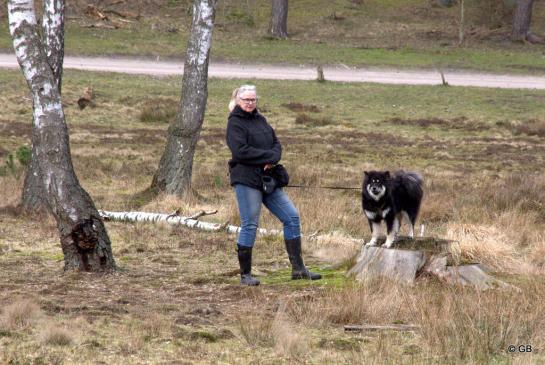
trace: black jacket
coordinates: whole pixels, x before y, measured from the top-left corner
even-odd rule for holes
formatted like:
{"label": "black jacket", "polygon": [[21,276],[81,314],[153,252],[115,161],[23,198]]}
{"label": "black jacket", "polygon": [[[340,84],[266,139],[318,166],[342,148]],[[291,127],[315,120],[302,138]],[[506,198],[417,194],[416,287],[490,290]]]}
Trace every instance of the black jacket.
{"label": "black jacket", "polygon": [[232,158],[229,162],[230,180],[231,185],[238,183],[257,189],[262,189],[261,177],[263,173],[263,167],[267,164],[277,164],[281,158],[282,149],[273,129],[267,122],[266,118],[259,113],[256,108],[252,113],[245,112],[237,105],[230,114],[228,120],[226,136],[226,140],[232,154]]}

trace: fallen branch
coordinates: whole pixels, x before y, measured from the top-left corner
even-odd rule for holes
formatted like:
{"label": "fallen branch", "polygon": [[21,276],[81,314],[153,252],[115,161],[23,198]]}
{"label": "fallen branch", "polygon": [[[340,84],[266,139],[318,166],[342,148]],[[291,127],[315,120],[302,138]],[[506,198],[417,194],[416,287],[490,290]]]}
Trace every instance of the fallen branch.
{"label": "fallen branch", "polygon": [[107,9],[102,12],[107,13],[115,15],[121,18],[129,18],[138,19],[141,17],[140,14],[129,12],[122,12],[111,9]]}
{"label": "fallen branch", "polygon": [[[219,223],[203,222],[190,217],[185,217],[174,214],[167,214],[140,212],[113,212],[98,210],[102,218],[107,221],[138,222],[149,222],[153,223],[162,222],[172,225],[183,225],[192,228],[213,232],[225,231],[229,233],[237,233],[240,231],[240,227],[223,223]],[[258,228],[258,233],[261,235],[282,235],[282,231],[278,230]]]}
{"label": "fallen branch", "polygon": [[386,330],[401,331],[416,331],[420,329],[420,326],[414,325],[393,324],[391,325],[345,325],[344,328],[345,332],[353,332],[374,331]]}
{"label": "fallen branch", "polygon": [[194,214],[188,217],[191,219],[198,219],[198,218],[203,216],[216,214],[219,211],[215,210],[207,212],[203,210],[201,210],[201,211]]}
{"label": "fallen branch", "polygon": [[98,8],[93,5],[88,5],[86,10],[85,13],[89,16],[93,17],[100,20],[108,20],[108,17],[101,12]]}
{"label": "fallen branch", "polygon": [[108,29],[117,29],[120,27],[113,25],[111,25],[103,23],[96,23],[94,24],[83,25],[80,27],[87,28],[91,28]]}

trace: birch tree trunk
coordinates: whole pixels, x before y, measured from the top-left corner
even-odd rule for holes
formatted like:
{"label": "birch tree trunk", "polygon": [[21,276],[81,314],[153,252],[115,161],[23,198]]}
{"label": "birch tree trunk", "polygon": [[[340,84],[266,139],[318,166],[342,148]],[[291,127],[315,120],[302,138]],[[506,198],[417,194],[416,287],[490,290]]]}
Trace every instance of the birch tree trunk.
{"label": "birch tree trunk", "polygon": [[[42,32],[44,45],[48,63],[53,73],[59,92],[61,92],[64,49],[64,28],[65,6],[64,0],[44,0],[43,5]],[[35,141],[32,141],[32,151],[31,160],[25,178],[21,205],[25,210],[30,211],[47,210],[47,200],[42,185],[42,179],[40,173],[36,154]]]}
{"label": "birch tree trunk", "polygon": [[38,159],[36,155],[36,151],[34,138],[32,138],[32,146],[31,159],[26,172],[22,196],[21,205],[25,211],[31,211],[35,212],[40,211],[48,211],[46,195],[43,189],[42,180],[38,164]]}
{"label": "birch tree trunk", "polygon": [[211,45],[215,14],[217,0],[195,0],[193,6],[193,16],[190,36],[188,40],[182,85],[182,92],[180,105],[176,119],[170,126],[168,132],[168,140],[152,183],[152,189],[180,196],[190,189],[194,154],[204,118],[208,92],[207,88],[209,56]]}
{"label": "birch tree trunk", "polygon": [[[70,153],[68,132],[58,86],[58,79],[49,63],[45,48],[39,36],[33,0],[8,0],[9,27],[17,58],[32,95],[33,101],[33,138],[35,149],[35,154],[42,180],[42,185],[49,208],[56,220],[65,262],[65,269],[75,269],[89,271],[107,271],[115,268],[115,262],[112,255],[110,241],[100,216],[88,194],[82,189],[74,172]],[[52,24],[59,24],[63,18],[52,10],[51,15]]]}
{"label": "birch tree trunk", "polygon": [[517,2],[513,17],[513,21],[512,38],[513,41],[525,41],[530,34],[530,28],[533,4],[533,0],[517,0]]}
{"label": "birch tree trunk", "polygon": [[271,16],[269,30],[270,35],[276,38],[288,38],[287,28],[288,6],[288,0],[271,0]]}

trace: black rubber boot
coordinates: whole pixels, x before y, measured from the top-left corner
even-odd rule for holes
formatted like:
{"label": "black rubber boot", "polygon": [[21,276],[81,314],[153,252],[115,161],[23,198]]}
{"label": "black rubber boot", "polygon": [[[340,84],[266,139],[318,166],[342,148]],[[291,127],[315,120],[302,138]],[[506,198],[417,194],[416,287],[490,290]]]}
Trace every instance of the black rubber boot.
{"label": "black rubber boot", "polygon": [[288,240],[285,240],[286,251],[287,251],[292,268],[292,280],[303,279],[317,280],[322,278],[320,274],[310,272],[304,265],[301,253],[301,238],[300,237]]}
{"label": "black rubber boot", "polygon": [[256,279],[251,276],[252,249],[253,248],[237,245],[238,258],[240,266],[240,270],[241,278],[240,282],[242,285],[255,286],[260,284],[259,280]]}

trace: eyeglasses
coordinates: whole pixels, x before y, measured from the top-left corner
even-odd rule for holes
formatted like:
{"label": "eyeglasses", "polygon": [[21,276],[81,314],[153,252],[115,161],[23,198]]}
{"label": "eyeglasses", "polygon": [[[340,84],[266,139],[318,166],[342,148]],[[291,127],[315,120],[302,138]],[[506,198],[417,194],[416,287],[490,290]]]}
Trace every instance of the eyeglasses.
{"label": "eyeglasses", "polygon": [[241,98],[240,100],[247,104],[252,104],[257,102],[257,99],[253,98],[249,99],[250,98]]}

